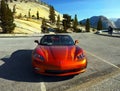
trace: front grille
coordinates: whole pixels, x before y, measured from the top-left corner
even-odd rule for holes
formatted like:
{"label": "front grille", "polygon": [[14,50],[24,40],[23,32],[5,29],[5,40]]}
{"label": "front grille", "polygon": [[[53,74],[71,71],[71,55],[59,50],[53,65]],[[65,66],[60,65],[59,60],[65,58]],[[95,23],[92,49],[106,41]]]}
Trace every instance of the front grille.
{"label": "front grille", "polygon": [[45,72],[49,74],[62,74],[67,73],[76,72],[81,70],[85,68],[80,68],[78,69],[66,70],[46,70]]}

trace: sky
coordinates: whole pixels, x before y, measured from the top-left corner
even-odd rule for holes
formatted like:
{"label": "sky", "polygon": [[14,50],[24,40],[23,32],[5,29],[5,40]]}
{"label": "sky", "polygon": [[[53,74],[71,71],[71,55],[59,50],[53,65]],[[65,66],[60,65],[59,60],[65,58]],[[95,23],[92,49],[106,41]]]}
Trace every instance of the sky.
{"label": "sky", "polygon": [[80,20],[92,17],[93,16],[97,16],[102,15],[107,17],[108,18],[120,18],[120,0],[41,0],[43,1],[54,7],[54,9],[62,14],[68,14],[72,16],[73,19],[76,13],[78,20]]}

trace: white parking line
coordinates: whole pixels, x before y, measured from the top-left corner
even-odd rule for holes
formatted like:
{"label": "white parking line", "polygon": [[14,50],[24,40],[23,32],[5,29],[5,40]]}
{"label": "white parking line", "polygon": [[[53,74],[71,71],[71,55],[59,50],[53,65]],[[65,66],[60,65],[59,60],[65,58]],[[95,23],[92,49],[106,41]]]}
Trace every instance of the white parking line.
{"label": "white parking line", "polygon": [[120,67],[117,66],[113,64],[102,58],[100,58],[100,57],[93,54],[85,50],[87,53],[96,58],[112,66],[118,69],[120,69]]}
{"label": "white parking line", "polygon": [[1,59],[0,61],[0,66],[2,66],[5,62],[4,63]]}
{"label": "white parking line", "polygon": [[46,88],[44,82],[41,82],[41,91],[46,91]]}

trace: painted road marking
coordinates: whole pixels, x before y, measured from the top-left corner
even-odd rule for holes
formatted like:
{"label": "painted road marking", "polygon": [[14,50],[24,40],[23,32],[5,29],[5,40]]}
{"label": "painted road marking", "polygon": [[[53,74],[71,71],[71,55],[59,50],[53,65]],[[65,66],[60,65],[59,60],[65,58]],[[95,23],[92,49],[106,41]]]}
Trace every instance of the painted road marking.
{"label": "painted road marking", "polygon": [[46,88],[44,82],[41,82],[41,91],[46,91]]}
{"label": "painted road marking", "polygon": [[91,53],[87,51],[86,50],[87,53],[96,58],[112,66],[118,69],[120,69],[120,67],[117,66],[113,64],[102,58]]}
{"label": "painted road marking", "polygon": [[4,63],[1,59],[0,61],[0,66],[2,66],[5,62]]}

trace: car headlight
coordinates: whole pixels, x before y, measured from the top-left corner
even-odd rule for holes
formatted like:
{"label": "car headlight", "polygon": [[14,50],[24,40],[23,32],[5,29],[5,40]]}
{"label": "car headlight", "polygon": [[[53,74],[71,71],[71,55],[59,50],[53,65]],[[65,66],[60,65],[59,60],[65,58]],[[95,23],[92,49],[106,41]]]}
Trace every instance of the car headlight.
{"label": "car headlight", "polygon": [[42,60],[40,61],[44,61],[45,60],[43,56],[39,54],[35,53],[34,56],[36,58]]}
{"label": "car headlight", "polygon": [[76,57],[80,60],[85,58],[85,55],[83,53],[79,55]]}

